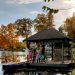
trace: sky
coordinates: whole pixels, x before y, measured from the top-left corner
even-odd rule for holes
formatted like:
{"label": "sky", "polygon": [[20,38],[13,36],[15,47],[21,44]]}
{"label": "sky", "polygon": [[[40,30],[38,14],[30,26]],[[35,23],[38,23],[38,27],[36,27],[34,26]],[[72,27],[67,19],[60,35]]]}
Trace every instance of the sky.
{"label": "sky", "polygon": [[[29,18],[33,20],[34,19],[35,19],[37,14],[40,13],[46,13],[44,12],[43,12],[42,7],[43,5],[47,5],[49,7],[53,8],[60,9],[58,13],[54,15],[54,23],[56,28],[57,28],[61,25],[62,25],[65,19],[71,16],[72,16],[73,12],[75,12],[75,0],[56,0],[52,2],[47,3],[46,1],[46,3],[42,0],[0,0],[0,26],[2,24],[6,25],[11,22],[12,23],[14,23],[17,19],[24,18]],[[66,10],[63,10],[64,9]]]}

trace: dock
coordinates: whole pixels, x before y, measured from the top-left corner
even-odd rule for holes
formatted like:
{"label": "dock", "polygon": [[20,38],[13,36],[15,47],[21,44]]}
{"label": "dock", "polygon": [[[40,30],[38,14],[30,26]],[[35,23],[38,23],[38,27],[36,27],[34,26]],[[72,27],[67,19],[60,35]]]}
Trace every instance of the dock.
{"label": "dock", "polygon": [[38,72],[42,71],[40,72],[46,71],[51,72],[62,73],[71,72],[74,67],[75,69],[75,64],[74,63],[64,64],[48,64],[42,63],[44,64],[40,63],[19,63],[17,64],[3,65],[3,68],[4,74],[11,74],[24,71],[25,72]]}

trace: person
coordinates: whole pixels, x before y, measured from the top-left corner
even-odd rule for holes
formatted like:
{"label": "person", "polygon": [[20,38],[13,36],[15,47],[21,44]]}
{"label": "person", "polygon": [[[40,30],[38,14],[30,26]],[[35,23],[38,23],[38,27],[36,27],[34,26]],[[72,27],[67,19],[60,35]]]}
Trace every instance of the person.
{"label": "person", "polygon": [[45,47],[41,46],[40,53],[40,62],[43,63],[45,59],[44,52],[44,48]]}
{"label": "person", "polygon": [[32,51],[29,51],[29,54],[27,56],[27,61],[30,63],[32,63],[33,57]]}
{"label": "person", "polygon": [[41,52],[40,54],[40,61],[41,63],[44,62],[44,56]]}
{"label": "person", "polygon": [[36,59],[36,49],[34,47],[32,51],[33,51],[33,63],[35,63]]}
{"label": "person", "polygon": [[40,59],[40,51],[38,49],[36,52],[36,62],[39,63]]}

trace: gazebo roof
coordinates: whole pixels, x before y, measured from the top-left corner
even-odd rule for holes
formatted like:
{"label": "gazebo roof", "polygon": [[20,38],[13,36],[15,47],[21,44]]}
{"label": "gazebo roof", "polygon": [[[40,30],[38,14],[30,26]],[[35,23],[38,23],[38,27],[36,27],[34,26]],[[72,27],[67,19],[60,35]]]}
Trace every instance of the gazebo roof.
{"label": "gazebo roof", "polygon": [[52,40],[56,40],[63,39],[61,40],[65,39],[69,39],[66,35],[53,28],[49,28],[51,29],[47,29],[39,32],[35,34],[24,40],[25,41],[39,41]]}

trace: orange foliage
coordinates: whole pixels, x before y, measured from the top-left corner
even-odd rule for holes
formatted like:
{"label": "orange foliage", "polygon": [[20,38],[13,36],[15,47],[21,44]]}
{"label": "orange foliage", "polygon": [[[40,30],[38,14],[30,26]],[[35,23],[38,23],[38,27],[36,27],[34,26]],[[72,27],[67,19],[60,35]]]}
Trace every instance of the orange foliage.
{"label": "orange foliage", "polygon": [[[14,28],[13,23],[12,25],[11,23],[7,25],[6,28],[6,33],[0,33],[0,46],[1,48],[5,48],[6,49],[11,47],[15,48],[19,46],[19,42],[17,38],[17,34],[16,36],[14,32]],[[2,30],[1,27],[0,30]]]}
{"label": "orange foliage", "polygon": [[11,33],[13,31],[14,27],[15,26],[11,23],[7,25],[7,31]]}

